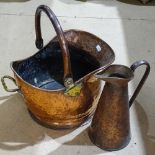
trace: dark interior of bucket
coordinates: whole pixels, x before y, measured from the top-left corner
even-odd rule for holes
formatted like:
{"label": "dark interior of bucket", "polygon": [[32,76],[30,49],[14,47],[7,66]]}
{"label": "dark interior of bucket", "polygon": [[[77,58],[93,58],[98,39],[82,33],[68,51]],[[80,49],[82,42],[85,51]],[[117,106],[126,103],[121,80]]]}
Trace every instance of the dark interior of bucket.
{"label": "dark interior of bucket", "polygon": [[[39,52],[33,56],[29,58],[22,61],[16,62],[13,63],[13,68],[22,79],[30,84],[40,88],[51,90],[59,89],[64,87],[63,82],[63,73],[64,75],[63,68],[63,63],[62,52],[61,50],[58,42],[53,42],[55,43],[50,44],[44,48]],[[100,63],[92,56],[87,52],[69,45],[69,48],[70,56],[72,72],[73,76],[73,80],[76,81],[91,72],[99,68],[100,67]]]}

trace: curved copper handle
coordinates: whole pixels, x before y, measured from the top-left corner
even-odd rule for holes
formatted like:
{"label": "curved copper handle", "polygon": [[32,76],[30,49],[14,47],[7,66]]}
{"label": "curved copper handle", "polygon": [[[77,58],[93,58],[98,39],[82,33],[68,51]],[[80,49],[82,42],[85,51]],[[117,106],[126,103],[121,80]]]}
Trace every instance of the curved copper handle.
{"label": "curved copper handle", "polygon": [[15,92],[19,90],[19,88],[13,89],[8,89],[8,88],[5,82],[5,79],[9,79],[17,86],[15,79],[13,77],[6,75],[2,77],[1,80],[3,87],[7,92]]}
{"label": "curved copper handle", "polygon": [[137,69],[135,68],[137,68],[143,65],[146,65],[146,69],[144,74],[135,91],[129,102],[129,107],[131,107],[133,103],[133,102],[139,93],[147,78],[150,72],[150,66],[148,62],[144,60],[140,60],[142,61],[138,61],[132,64],[131,67],[130,67],[133,72]]}
{"label": "curved copper handle", "polygon": [[40,18],[41,20],[41,11],[42,11],[47,14],[48,17],[53,25],[54,28],[57,34],[61,49],[62,49],[63,58],[64,70],[64,83],[65,87],[69,88],[72,84],[73,86],[73,81],[71,69],[70,57],[67,43],[64,36],[63,31],[57,18],[53,12],[49,7],[44,5],[40,5],[37,9],[35,15],[35,22],[36,38],[36,47],[39,49],[43,48],[43,41],[41,31]]}

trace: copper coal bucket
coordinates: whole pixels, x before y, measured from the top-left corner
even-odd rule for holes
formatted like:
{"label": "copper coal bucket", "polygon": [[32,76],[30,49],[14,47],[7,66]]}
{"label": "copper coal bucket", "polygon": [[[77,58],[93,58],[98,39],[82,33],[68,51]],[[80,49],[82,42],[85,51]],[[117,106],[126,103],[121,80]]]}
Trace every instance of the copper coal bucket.
{"label": "copper coal bucket", "polygon": [[[4,76],[1,80],[4,87],[6,91],[10,92],[14,92],[16,91],[20,92],[23,96],[27,105],[28,109],[33,117],[39,122],[44,125],[54,128],[58,129],[65,128],[70,128],[75,127],[80,125],[89,118],[93,113],[96,107],[96,100],[100,93],[100,81],[96,79],[93,75],[100,70],[102,70],[111,64],[114,60],[115,56],[113,50],[102,40],[94,35],[87,32],[82,31],[78,30],[70,30],[63,32],[59,23],[56,17],[49,7],[42,5],[37,8],[35,16],[36,40],[36,46],[41,50],[32,56],[20,61],[15,61],[11,63],[11,68],[14,74],[15,79],[9,76]],[[43,38],[42,40],[40,21],[42,11],[46,13],[54,27],[57,34],[44,48],[43,46]],[[11,90],[7,88],[5,81],[6,77],[10,79],[16,84],[18,88]]]}

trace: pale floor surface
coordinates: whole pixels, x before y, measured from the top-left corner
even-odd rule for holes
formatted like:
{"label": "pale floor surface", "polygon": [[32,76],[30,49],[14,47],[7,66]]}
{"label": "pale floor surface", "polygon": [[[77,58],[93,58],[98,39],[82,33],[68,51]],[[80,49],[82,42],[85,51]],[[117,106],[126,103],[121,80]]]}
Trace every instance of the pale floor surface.
{"label": "pale floor surface", "polygon": [[[58,17],[64,30],[74,28],[88,31],[95,34],[100,37],[110,45],[114,50],[116,54],[116,63],[130,66],[136,60],[144,59],[150,62],[152,68],[151,73],[146,83],[136,101],[134,106],[130,109],[131,127],[132,139],[130,143],[125,149],[115,152],[107,152],[100,149],[93,145],[90,141],[87,134],[87,128],[89,124],[74,130],[61,131],[57,131],[45,128],[39,125],[32,120],[28,113],[22,97],[17,94],[6,93],[0,84],[0,155],[19,155],[23,154],[28,155],[77,155],[75,154],[84,155],[139,155],[155,155],[155,72],[155,17],[155,3],[152,3],[147,6],[142,6],[138,3],[134,4],[123,3],[116,0],[89,0],[85,4],[74,0],[0,0],[0,76],[12,74],[9,64],[12,60],[18,60],[29,56],[38,51],[35,47],[34,15],[36,7],[41,4],[45,4],[52,8]],[[53,29],[48,19],[44,16],[42,24],[45,42],[48,42],[55,34]],[[131,84],[131,90],[136,86],[140,76],[144,71],[140,69],[135,73],[135,78]]]}

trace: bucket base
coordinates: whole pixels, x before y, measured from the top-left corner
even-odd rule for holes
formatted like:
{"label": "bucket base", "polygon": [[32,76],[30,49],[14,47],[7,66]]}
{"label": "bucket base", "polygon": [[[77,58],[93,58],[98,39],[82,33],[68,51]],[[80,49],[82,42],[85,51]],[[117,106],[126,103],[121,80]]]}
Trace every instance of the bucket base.
{"label": "bucket base", "polygon": [[74,120],[74,123],[73,121],[69,123],[65,123],[67,124],[63,123],[62,124],[60,123],[54,122],[50,124],[47,123],[42,121],[38,118],[28,109],[28,113],[29,112],[32,119],[40,125],[45,127],[48,128],[57,130],[58,128],[59,130],[63,129],[61,130],[66,129],[70,129],[85,125],[89,123],[91,121],[93,114],[90,115],[83,118]]}

